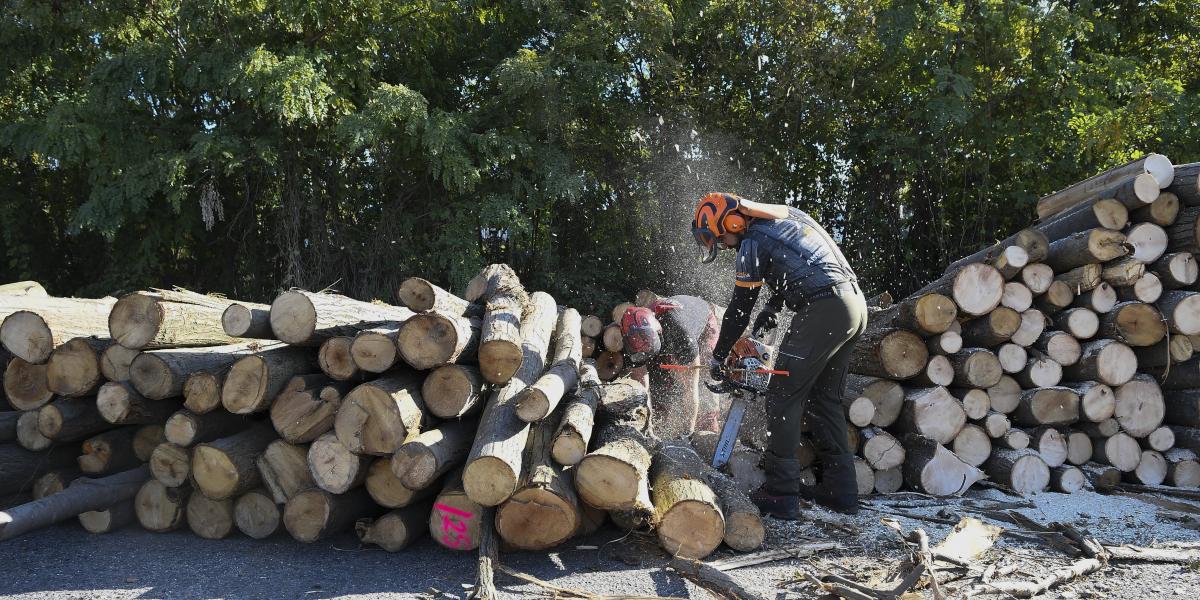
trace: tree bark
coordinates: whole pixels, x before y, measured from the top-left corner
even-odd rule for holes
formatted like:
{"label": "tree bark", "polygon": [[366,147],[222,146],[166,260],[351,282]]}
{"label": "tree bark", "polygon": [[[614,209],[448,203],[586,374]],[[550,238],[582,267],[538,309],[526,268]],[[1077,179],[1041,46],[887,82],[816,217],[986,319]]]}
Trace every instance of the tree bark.
{"label": "tree bark", "polygon": [[977,468],[967,464],[941,445],[927,438],[912,433],[904,435],[901,441],[906,451],[906,458],[902,469],[906,483],[913,488],[935,496],[957,496],[965,492],[975,483],[983,478],[983,473]]}
{"label": "tree bark", "polygon": [[131,470],[97,479],[84,478],[77,480],[62,492],[0,512],[0,540],[7,540],[60,521],[72,518],[85,512],[103,509],[133,497],[149,475],[143,466]]}
{"label": "tree bark", "polygon": [[28,489],[39,476],[50,471],[75,467],[78,450],[72,447],[60,446],[44,451],[32,451],[14,444],[0,444],[0,497],[10,497]]}
{"label": "tree bark", "polygon": [[1051,243],[1048,256],[1045,262],[1057,273],[1062,273],[1081,266],[1094,263],[1103,263],[1127,255],[1126,237],[1123,233],[1106,229],[1097,228],[1076,233]]}
{"label": "tree bark", "polygon": [[536,381],[543,371],[551,335],[556,321],[557,313],[554,301],[548,294],[536,292],[529,298],[518,336],[523,342],[520,366],[507,384],[492,393],[480,419],[480,426],[466,464],[463,477],[465,489],[473,500],[484,506],[497,506],[515,492],[522,469],[522,452],[528,433],[528,423],[520,420],[516,413],[516,398],[524,388]]}
{"label": "tree bark", "polygon": [[283,504],[302,491],[317,486],[308,462],[309,447],[290,444],[282,440],[274,440],[268,444],[261,454],[256,458],[255,463],[260,475],[263,486],[274,502],[278,504]]}
{"label": "tree bark", "polygon": [[0,412],[0,443],[7,442],[11,442],[17,440],[18,423],[21,413],[17,411]]}
{"label": "tree bark", "polygon": [[445,483],[439,494],[435,497],[432,510],[429,514],[428,526],[432,538],[440,545],[451,550],[469,551],[479,547],[481,536],[481,519],[484,507],[473,501],[467,496],[462,484],[462,469],[457,469],[446,477]]}
{"label": "tree bark", "polygon": [[420,390],[423,382],[423,373],[412,371],[404,371],[359,385],[347,394],[338,409],[334,424],[334,430],[338,438],[351,452],[379,456],[392,455],[410,437],[418,435],[423,428],[429,425],[431,419],[426,410]]}
{"label": "tree bark", "polygon": [[59,442],[80,440],[116,427],[103,419],[93,399],[64,399],[60,398],[41,408],[38,413],[38,431],[48,439]]}
{"label": "tree bark", "polygon": [[907,329],[926,336],[935,335],[945,332],[956,318],[958,309],[952,298],[936,293],[918,294],[871,315],[870,327]]}
{"label": "tree bark", "polygon": [[[349,353],[353,363],[359,370],[369,373],[383,373],[397,365],[401,360],[400,350],[397,346],[397,340],[402,327],[384,326],[358,332],[349,347]],[[326,371],[324,359],[321,368]],[[322,347],[333,342],[329,339]]]}
{"label": "tree bark", "polygon": [[1181,209],[1175,223],[1166,228],[1168,239],[1168,252],[1182,252],[1195,253],[1200,251],[1200,219],[1196,218],[1200,215],[1200,206],[1188,206]]}
{"label": "tree bark", "polygon": [[1014,310],[1004,307],[997,307],[988,314],[963,323],[961,335],[965,345],[973,347],[992,348],[1008,341],[1021,325],[1021,315]]}
{"label": "tree bark", "polygon": [[361,542],[376,545],[389,552],[399,552],[428,533],[428,518],[431,502],[426,502],[394,510],[384,514],[376,519],[361,519],[355,525],[356,532]]}
{"label": "tree bark", "polygon": [[0,298],[0,316],[4,316],[0,328],[0,343],[13,355],[33,364],[45,363],[54,349],[72,339],[79,337],[108,338],[108,314],[116,302],[114,298],[92,299],[41,297],[34,295],[22,295],[2,294]]}
{"label": "tree bark", "polygon": [[992,480],[1008,487],[1021,495],[1029,495],[1043,491],[1049,486],[1050,480],[1049,468],[1044,460],[1033,450],[1019,450],[997,449],[984,464],[984,470]]}
{"label": "tree bark", "polygon": [[1157,276],[1153,273],[1146,273],[1131,286],[1126,286],[1114,288],[1116,292],[1118,300],[1123,301],[1135,301],[1149,304],[1157,301],[1162,294],[1163,287]]}
{"label": "tree bark", "polygon": [[223,382],[221,394],[222,405],[230,412],[237,414],[248,414],[267,410],[271,402],[295,376],[318,373],[318,367],[311,351],[301,347],[275,346],[262,349],[255,354],[242,357],[233,363]]}
{"label": "tree bark", "polygon": [[1146,273],[1147,267],[1145,263],[1139,261],[1134,257],[1130,256],[1105,264],[1100,274],[1102,280],[1112,286],[1122,287],[1133,285]]}
{"label": "tree bark", "polygon": [[1093,289],[1099,285],[1102,281],[1103,269],[1100,264],[1093,263],[1083,265],[1064,272],[1056,276],[1056,280],[1068,286],[1076,296]]}
{"label": "tree bark", "polygon": [[1177,448],[1189,449],[1195,451],[1200,451],[1200,428],[1173,426],[1169,426],[1175,437]]}
{"label": "tree bark", "polygon": [[120,425],[153,424],[165,422],[173,413],[181,408],[182,404],[178,399],[174,401],[154,401],[146,399],[127,383],[110,382],[102,385],[95,399],[102,418],[110,423]]}
{"label": "tree bark", "polygon": [[131,524],[137,520],[133,499],[129,499],[100,510],[83,512],[78,515],[78,520],[82,528],[91,534],[101,534],[110,533]]}
{"label": "tree bark", "polygon": [[638,511],[649,509],[649,470],[651,466],[651,440],[647,438],[650,425],[650,409],[648,396],[644,388],[632,380],[624,379],[602,387],[601,423],[595,435],[594,450],[586,455],[575,468],[575,486],[581,498],[590,505],[605,510],[628,509]]}
{"label": "tree bark", "polygon": [[[1131,214],[1132,220],[1136,222],[1145,222],[1152,223],[1161,227],[1171,226],[1177,219],[1181,205],[1179,198],[1176,194],[1164,191],[1160,193],[1159,197],[1150,204],[1136,209]],[[1122,229],[1122,227],[1116,227],[1113,229]]]}
{"label": "tree bark", "polygon": [[1146,267],[1157,276],[1164,290],[1173,290],[1192,286],[1197,280],[1200,270],[1193,254],[1189,252],[1176,252],[1166,254]]}
{"label": "tree bark", "polygon": [[265,304],[245,302],[233,302],[222,313],[221,319],[222,327],[226,335],[235,338],[274,339],[274,334],[271,328],[270,319],[270,306]]}
{"label": "tree bark", "polygon": [[523,459],[524,471],[520,485],[510,498],[503,502],[496,511],[496,529],[501,538],[514,547],[524,550],[542,550],[556,546],[573,536],[579,527],[581,515],[578,499],[568,477],[551,461],[550,450],[553,440],[554,424],[546,419],[531,425]]}
{"label": "tree bark", "polygon": [[1195,452],[1185,449],[1177,448],[1166,452],[1164,456],[1168,464],[1167,484],[1177,487],[1195,487],[1200,486],[1200,463]]}
{"label": "tree bark", "polygon": [[1015,424],[1031,427],[1043,425],[1070,425],[1079,419],[1079,395],[1075,390],[1065,387],[1044,387],[1025,391],[1017,408],[1011,416]]}
{"label": "tree bark", "polygon": [[718,497],[704,481],[697,461],[685,461],[676,456],[676,452],[665,448],[655,454],[651,476],[653,496],[657,525],[656,531],[661,545],[671,555],[700,560],[712,553],[722,542],[726,525]]}
{"label": "tree bark", "polygon": [[255,341],[224,346],[171,349],[148,351],[140,353],[130,366],[130,382],[145,397],[156,400],[182,395],[187,380],[193,372],[223,372],[242,357],[252,353],[277,351],[288,347],[276,342],[261,342]]}
{"label": "tree bark", "polygon": [[505,264],[495,264],[487,266],[467,285],[466,300],[484,302],[486,310],[482,322],[478,354],[481,373],[488,382],[504,385],[520,368],[523,360],[522,339],[520,328],[529,297],[515,272]]}
{"label": "tree bark", "polygon": [[1035,226],[1040,231],[1050,240],[1058,240],[1078,232],[1096,228],[1102,228],[1121,231],[1130,221],[1130,210],[1114,198],[1098,198],[1093,201],[1087,202],[1053,217]]}
{"label": "tree bark", "polygon": [[[1174,179],[1174,168],[1169,159],[1163,155],[1151,153],[1123,165],[1105,171],[1090,178],[1039,199],[1037,212],[1040,219],[1044,219],[1077,205],[1093,197],[1114,197],[1118,195],[1128,196],[1130,191],[1144,204],[1152,202],[1159,192],[1159,188],[1169,187]],[[1129,188],[1124,192],[1113,192],[1122,187]],[[1150,177],[1143,176],[1148,173]]]}
{"label": "tree bark", "polygon": [[192,452],[192,478],[199,490],[210,498],[219,500],[233,497],[261,485],[261,477],[254,461],[277,436],[267,423],[257,423],[249,428],[231,436],[198,445]]}
{"label": "tree bark", "polygon": [[1200,390],[1192,389],[1179,389],[1165,391],[1164,404],[1165,410],[1164,419],[1167,424],[1191,427],[1200,427]]}
{"label": "tree bark", "polygon": [[[1011,266],[1021,268],[1014,264],[1009,255],[1015,249],[1023,253],[1025,262],[1036,262],[1045,257],[1048,247],[1048,241],[1046,236],[1035,228],[1024,229],[1004,240],[956,261],[949,266],[945,272],[949,272],[973,263],[986,263],[1006,267]],[[1006,278],[1012,276],[1006,274]]]}
{"label": "tree bark", "polygon": [[443,475],[462,464],[471,448],[477,425],[474,420],[468,421],[449,421],[442,424],[437,428],[428,430],[404,443],[391,459],[391,469],[402,485],[411,490],[422,490],[430,487]]}
{"label": "tree bark", "polygon": [[337,412],[345,395],[352,389],[348,382],[331,382],[323,377],[299,376],[292,379],[272,403],[270,411],[271,422],[282,439],[293,444],[300,444],[312,442],[333,428]]}
{"label": "tree bark", "polygon": [[1157,307],[1171,332],[1183,336],[1195,335],[1200,334],[1200,293],[1188,291],[1171,291],[1163,294],[1157,302]]}
{"label": "tree bark", "polygon": [[124,296],[114,304],[108,317],[108,329],[112,338],[122,345],[132,349],[146,349],[234,344],[240,341],[226,334],[221,324],[221,315],[232,301],[181,290],[154,290],[149,292],[137,292]]}
{"label": "tree bark", "polygon": [[599,379],[592,361],[585,361],[580,369],[579,384],[571,401],[565,405],[552,447],[551,454],[555,461],[564,466],[577,465],[585,456],[592,436],[596,411],[600,401],[601,389]]}
{"label": "tree bark", "polygon": [[544,374],[533,384],[521,392],[518,396],[516,408],[517,415],[521,420],[531,423],[545,418],[555,410],[566,393],[574,389],[578,381],[580,366],[582,359],[582,351],[579,339],[580,319],[578,312],[568,307],[560,313],[553,343],[555,350],[553,360]]}
{"label": "tree bark", "polygon": [[360,301],[336,294],[291,290],[280,295],[272,302],[270,313],[271,326],[276,338],[291,345],[302,346],[317,346],[326,339],[337,336],[353,337],[358,331],[375,327],[387,323],[399,324],[409,319],[414,313],[406,308]]}
{"label": "tree bark", "polygon": [[285,507],[283,518],[286,529],[293,538],[303,543],[312,543],[352,528],[357,520],[378,515],[382,511],[372,501],[365,489],[359,488],[343,494],[335,495],[323,490],[313,488],[305,491],[288,501]]}

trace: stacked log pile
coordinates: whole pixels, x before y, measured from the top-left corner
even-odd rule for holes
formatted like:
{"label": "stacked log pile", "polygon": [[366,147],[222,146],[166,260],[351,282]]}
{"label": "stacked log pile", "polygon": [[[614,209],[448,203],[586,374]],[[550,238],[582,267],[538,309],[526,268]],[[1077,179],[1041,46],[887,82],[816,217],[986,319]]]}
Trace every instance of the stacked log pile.
{"label": "stacked log pile", "polygon": [[397,292],[403,307],[296,289],[282,293],[268,306],[178,290],[153,290],[105,300],[53,299],[33,283],[0,287],[0,308],[11,305],[7,362],[5,386],[12,409],[0,412],[0,496],[9,502],[28,490],[41,500],[71,490],[55,503],[81,509],[46,518],[37,502],[15,512],[12,534],[76,515],[89,531],[105,533],[134,522],[156,533],[184,529],[211,540],[241,533],[257,539],[284,533],[308,543],[353,530],[364,541],[396,552],[427,533],[452,550],[473,551],[491,534],[520,549],[546,549],[597,529],[610,515],[618,526],[654,528],[669,550],[700,559],[723,542],[739,550],[753,550],[762,544],[762,521],[743,491],[684,444],[665,449],[651,431],[649,398],[643,386],[623,376],[619,349],[603,377],[586,344],[592,321],[543,292],[528,292],[507,265],[490,265],[469,284],[462,298],[418,277],[406,280]]}
{"label": "stacked log pile", "polygon": [[1193,358],[1194,343],[1200,343],[1200,293],[1195,252],[1200,251],[1200,163],[1173,166],[1162,155],[1151,155],[1041,199],[1037,224],[949,266],[941,278],[893,305],[874,307],[868,329],[855,350],[845,403],[851,438],[864,465],[858,470],[860,490],[890,493],[903,486],[934,495],[958,495],[983,478],[1022,494],[1077,491],[1090,482],[1103,487],[1118,481],[1150,485],[1200,486],[1195,441],[1200,427],[1200,357]]}

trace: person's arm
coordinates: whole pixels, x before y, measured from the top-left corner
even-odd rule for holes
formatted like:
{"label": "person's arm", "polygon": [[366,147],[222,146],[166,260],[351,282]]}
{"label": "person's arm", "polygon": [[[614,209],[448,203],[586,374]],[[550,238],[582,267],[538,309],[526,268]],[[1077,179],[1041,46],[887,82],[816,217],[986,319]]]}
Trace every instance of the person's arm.
{"label": "person's arm", "polygon": [[743,199],[739,199],[739,210],[744,214],[755,218],[774,219],[776,220],[789,218],[789,207],[781,204],[769,204]]}
{"label": "person's arm", "polygon": [[738,285],[734,290],[732,298],[723,318],[719,336],[713,351],[713,358],[723,362],[735,343],[745,331],[760,291],[759,286],[749,287]]}

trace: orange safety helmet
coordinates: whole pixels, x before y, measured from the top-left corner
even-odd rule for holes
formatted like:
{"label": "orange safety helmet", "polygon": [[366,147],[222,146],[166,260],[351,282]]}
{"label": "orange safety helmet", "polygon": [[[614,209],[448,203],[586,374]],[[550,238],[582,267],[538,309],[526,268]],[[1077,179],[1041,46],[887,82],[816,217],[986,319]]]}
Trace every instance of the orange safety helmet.
{"label": "orange safety helmet", "polygon": [[739,212],[740,200],[738,196],[726,193],[710,192],[702,197],[697,204],[692,225],[693,235],[701,251],[702,263],[711,263],[717,255],[717,242],[723,234],[740,234],[746,230],[747,218]]}

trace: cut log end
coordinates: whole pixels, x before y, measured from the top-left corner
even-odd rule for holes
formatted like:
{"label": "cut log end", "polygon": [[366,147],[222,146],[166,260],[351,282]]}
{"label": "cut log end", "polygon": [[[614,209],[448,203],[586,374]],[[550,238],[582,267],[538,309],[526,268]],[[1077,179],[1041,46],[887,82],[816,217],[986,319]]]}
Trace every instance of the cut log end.
{"label": "cut log end", "polygon": [[271,306],[270,315],[271,328],[279,340],[292,344],[300,344],[305,343],[314,335],[317,319],[316,310],[311,300],[303,293],[296,291],[290,291],[282,294],[275,299]]}
{"label": "cut log end", "polygon": [[505,461],[495,456],[481,456],[467,464],[463,476],[465,491],[472,500],[483,506],[497,506],[512,495],[518,486],[518,474],[513,472],[512,467]]}

